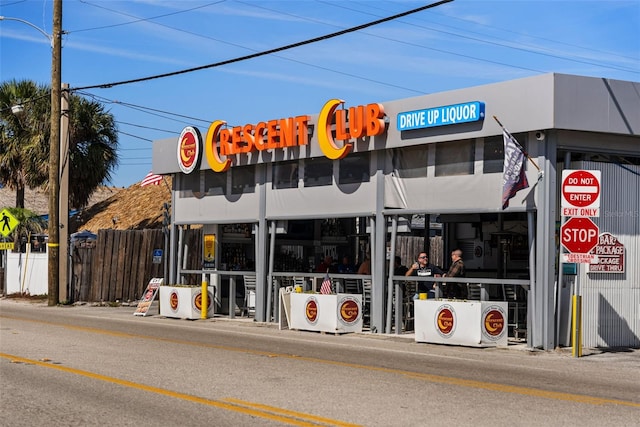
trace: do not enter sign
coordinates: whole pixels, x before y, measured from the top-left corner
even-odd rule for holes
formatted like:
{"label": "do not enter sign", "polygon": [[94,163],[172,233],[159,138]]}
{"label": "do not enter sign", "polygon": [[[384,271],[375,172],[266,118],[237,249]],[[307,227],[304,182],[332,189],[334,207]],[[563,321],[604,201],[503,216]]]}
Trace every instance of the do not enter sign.
{"label": "do not enter sign", "polygon": [[561,187],[562,199],[561,204],[563,216],[596,217],[599,216],[600,198],[600,185],[601,171],[597,170],[563,170],[562,177],[562,189]]}
{"label": "do not enter sign", "polygon": [[588,254],[598,243],[599,230],[596,224],[589,218],[573,217],[561,226],[561,242],[564,247],[572,253],[577,253]]}

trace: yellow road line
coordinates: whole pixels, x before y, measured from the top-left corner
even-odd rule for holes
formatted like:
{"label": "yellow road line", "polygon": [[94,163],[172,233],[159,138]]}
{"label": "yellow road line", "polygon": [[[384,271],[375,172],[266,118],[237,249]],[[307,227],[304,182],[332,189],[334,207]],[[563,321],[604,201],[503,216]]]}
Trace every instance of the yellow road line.
{"label": "yellow road line", "polygon": [[[297,412],[262,404],[249,402],[244,401],[233,398],[227,398],[222,400],[233,404],[241,406],[257,408],[261,410],[269,412],[282,414],[288,416],[297,417]],[[358,426],[357,424],[345,423],[335,424],[336,421],[328,418],[310,415],[307,414],[306,417],[307,420],[318,422],[324,424],[337,425],[348,427],[354,427]]]}
{"label": "yellow road line", "polygon": [[233,399],[225,399],[225,401],[213,400],[143,384],[82,370],[8,354],[0,352],[0,357],[16,362],[27,363],[86,377],[161,395],[241,413],[292,425],[301,426],[314,426],[323,425],[348,427],[357,425],[304,413],[282,409],[265,405]]}
{"label": "yellow road line", "polygon": [[610,404],[634,407],[640,408],[640,403],[615,399],[609,399],[570,393],[549,391],[540,389],[479,381],[437,375],[416,373],[397,369],[362,365],[353,363],[326,360],[310,357],[276,353],[210,344],[182,340],[154,337],[146,335],[123,333],[94,328],[74,326],[61,323],[54,323],[31,319],[19,318],[0,315],[0,318],[8,318],[16,320],[47,324],[84,331],[128,338],[146,339],[185,345],[210,348],[240,353],[298,360],[363,370],[382,372],[398,375],[403,375],[410,378],[437,383],[447,384],[465,387],[490,390],[507,393],[538,397],[597,405]]}

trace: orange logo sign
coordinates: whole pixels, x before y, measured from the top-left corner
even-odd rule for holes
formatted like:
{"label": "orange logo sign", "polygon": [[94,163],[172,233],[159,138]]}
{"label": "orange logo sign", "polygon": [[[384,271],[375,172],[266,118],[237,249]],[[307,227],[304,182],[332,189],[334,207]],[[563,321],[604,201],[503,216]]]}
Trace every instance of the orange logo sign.
{"label": "orange logo sign", "polygon": [[311,299],[307,300],[305,308],[305,312],[307,320],[311,323],[315,323],[317,321],[318,313],[318,304],[315,298],[309,298]]}
{"label": "orange logo sign", "polygon": [[505,327],[505,318],[503,313],[499,310],[495,309],[491,309],[485,313],[484,318],[484,327],[486,334],[492,337],[497,337],[501,335]]}
{"label": "orange logo sign", "polygon": [[179,303],[179,299],[178,295],[176,291],[172,291],[169,297],[169,301],[170,307],[173,311],[177,311],[177,310]]}
{"label": "orange logo sign", "polygon": [[440,309],[437,313],[436,318],[436,322],[438,330],[442,335],[448,335],[452,333],[454,329],[455,323],[455,317],[453,311],[446,306]]}
{"label": "orange logo sign", "polygon": [[350,324],[354,323],[358,320],[360,312],[360,308],[358,302],[351,298],[346,298],[342,300],[339,306],[340,319],[346,324]]}
{"label": "orange logo sign", "polygon": [[[194,300],[194,304],[197,310],[202,311],[202,294],[201,292],[196,295],[196,296]],[[207,309],[209,310],[211,306],[211,302],[213,298],[213,295],[209,292],[206,294],[208,295],[207,302]]]}
{"label": "orange logo sign", "polygon": [[177,156],[179,166],[183,173],[188,174],[198,167],[200,162],[202,139],[201,135],[198,129],[190,126],[184,128],[179,139]]}

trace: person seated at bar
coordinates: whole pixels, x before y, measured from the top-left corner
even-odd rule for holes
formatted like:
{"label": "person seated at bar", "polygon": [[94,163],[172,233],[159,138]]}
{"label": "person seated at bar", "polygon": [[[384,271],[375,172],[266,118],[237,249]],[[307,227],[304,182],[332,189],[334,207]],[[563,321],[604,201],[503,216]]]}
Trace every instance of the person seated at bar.
{"label": "person seated at bar", "polygon": [[[428,257],[426,252],[420,252],[416,262],[414,262],[405,274],[405,276],[432,277],[441,277],[444,273],[440,268],[428,262]],[[418,282],[418,287],[417,289],[418,293],[431,293],[432,298],[434,294],[432,290],[436,287],[435,283],[427,282]]]}
{"label": "person seated at bar", "polygon": [[360,265],[358,269],[357,274],[366,275],[371,275],[371,264],[370,255],[366,253],[364,261],[360,264]]}
{"label": "person seated at bar", "polygon": [[333,260],[332,256],[325,256],[323,262],[320,263],[316,269],[316,273],[317,272],[321,273],[334,272]]}
{"label": "person seated at bar", "polygon": [[342,263],[338,266],[338,273],[344,274],[348,274],[355,273],[356,270],[354,264],[351,263],[351,259],[348,255],[344,255],[342,259]]}

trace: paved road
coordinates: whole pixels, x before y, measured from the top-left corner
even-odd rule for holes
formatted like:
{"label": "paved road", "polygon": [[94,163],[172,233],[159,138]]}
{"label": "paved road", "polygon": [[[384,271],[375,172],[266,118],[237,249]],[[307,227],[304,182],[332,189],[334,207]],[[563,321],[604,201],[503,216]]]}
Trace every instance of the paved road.
{"label": "paved road", "polygon": [[529,351],[518,345],[505,349],[481,349],[415,343],[410,337],[362,334],[334,335],[285,330],[245,320],[212,319],[192,321],[154,317],[133,317],[133,307],[48,307],[44,304],[2,299],[0,303],[0,328],[1,426],[95,426],[102,425],[125,426],[364,425],[370,426],[481,425],[540,425],[623,426],[640,425],[640,351],[609,353],[586,351],[587,357],[573,359],[569,352]]}

